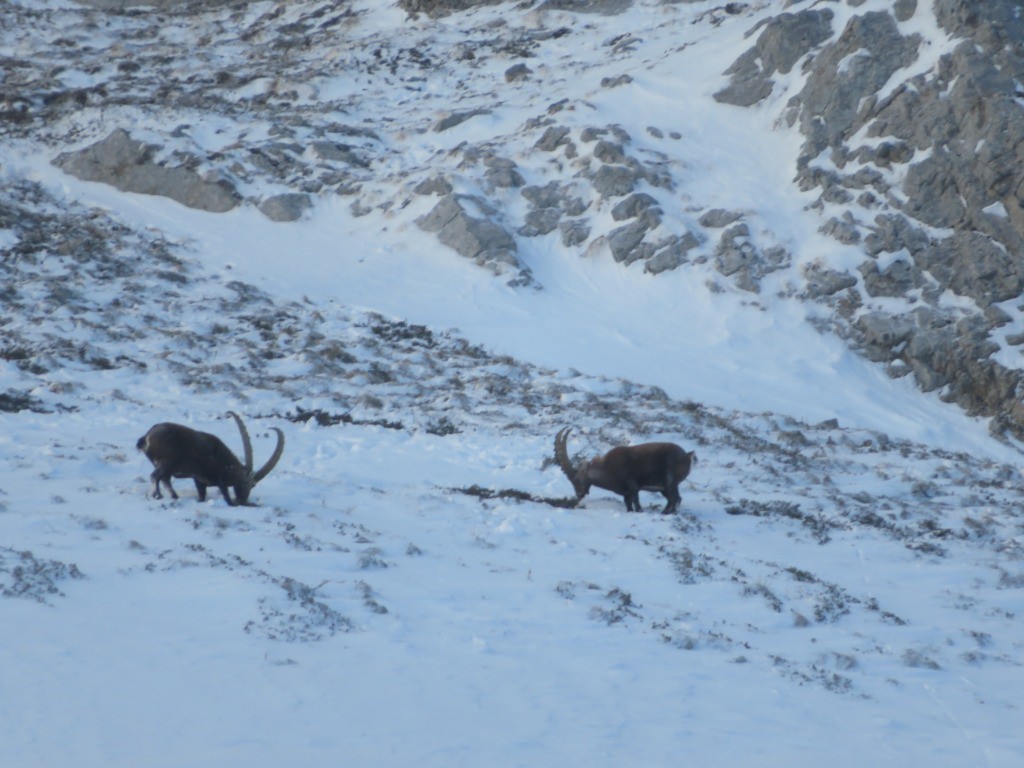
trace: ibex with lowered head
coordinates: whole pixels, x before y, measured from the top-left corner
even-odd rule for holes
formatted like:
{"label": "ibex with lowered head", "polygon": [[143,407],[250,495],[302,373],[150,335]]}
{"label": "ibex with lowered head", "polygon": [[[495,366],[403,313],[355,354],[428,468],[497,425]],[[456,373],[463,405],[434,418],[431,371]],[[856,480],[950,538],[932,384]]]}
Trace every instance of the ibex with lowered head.
{"label": "ibex with lowered head", "polygon": [[639,497],[640,490],[661,492],[668,501],[662,514],[674,513],[680,503],[679,484],[687,477],[696,458],[696,453],[686,451],[674,443],[658,442],[616,447],[605,454],[575,466],[570,461],[566,445],[570,428],[566,427],[559,431],[555,439],[555,454],[556,462],[573,484],[577,503],[595,486],[623,496],[628,511],[642,512]]}
{"label": "ibex with lowered head", "polygon": [[[270,459],[261,469],[253,473],[253,458],[250,437],[242,420],[235,412],[229,412],[238,425],[244,448],[244,465],[217,436],[181,425],[167,422],[154,425],[137,441],[137,446],[150,460],[155,468],[151,475],[154,498],[162,498],[159,484],[164,483],[174,499],[179,498],[171,484],[171,477],[193,479],[197,490],[199,501],[205,501],[207,486],[215,486],[220,490],[229,505],[248,505],[248,498],[252,488],[276,466],[284,450],[284,436],[280,428],[272,428],[277,434],[277,445]],[[228,486],[235,488],[235,502],[229,497]]]}

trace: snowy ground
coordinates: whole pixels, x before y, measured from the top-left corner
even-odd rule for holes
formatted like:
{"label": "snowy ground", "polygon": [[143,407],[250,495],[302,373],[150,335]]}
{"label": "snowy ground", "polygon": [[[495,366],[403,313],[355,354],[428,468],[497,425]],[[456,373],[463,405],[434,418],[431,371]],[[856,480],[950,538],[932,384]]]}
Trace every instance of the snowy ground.
{"label": "snowy ground", "polygon": [[[48,165],[52,148],[0,145],[6,211],[39,217],[45,248],[15,256],[29,236],[9,217],[0,233],[5,260],[0,435],[0,764],[23,766],[527,765],[900,766],[1021,765],[1024,583],[1019,453],[988,438],[984,425],[886,375],[807,323],[810,308],[792,300],[713,289],[697,270],[652,277],[599,256],[581,259],[544,240],[523,256],[543,290],[515,289],[450,252],[410,224],[418,210],[354,217],[347,204],[324,202],[301,223],[275,225],[250,208],[218,216],[73,180]],[[750,20],[671,46],[672,28],[650,36],[649,91],[639,104],[616,102],[618,91],[587,95],[606,123],[654,113],[692,139],[677,161],[701,181],[686,194],[755,210],[766,228],[806,257],[826,247],[799,194],[787,187],[793,139],[763,123],[736,121],[708,98],[716,76],[734,59]],[[178,481],[179,502],[147,499],[149,466],[134,442],[154,422],[173,419],[218,434],[238,448],[229,409],[246,415],[258,462],[272,450],[271,425],[286,432],[285,458],[253,494],[258,507],[229,507],[218,497],[199,505],[188,481]],[[626,441],[673,439],[699,455],[678,516],[659,516],[660,498],[644,494],[645,515],[626,514],[620,500],[597,490],[577,509],[555,505],[571,488],[551,459],[553,434],[564,424],[576,427],[569,450],[592,454]],[[641,20],[642,8],[624,16],[587,18],[596,39]],[[100,235],[88,259],[60,250],[61,233]],[[525,93],[494,119],[517,126],[540,95]],[[371,18],[384,29],[402,18],[383,10]],[[31,206],[17,184],[39,184]]]}

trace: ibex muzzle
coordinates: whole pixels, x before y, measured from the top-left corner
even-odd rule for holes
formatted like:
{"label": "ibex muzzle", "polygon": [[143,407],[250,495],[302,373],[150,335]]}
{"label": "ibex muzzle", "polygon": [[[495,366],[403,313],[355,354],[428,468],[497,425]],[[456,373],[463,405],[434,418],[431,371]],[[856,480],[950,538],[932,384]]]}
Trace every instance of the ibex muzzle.
{"label": "ibex muzzle", "polygon": [[[155,468],[151,475],[154,498],[162,498],[159,484],[164,483],[173,499],[179,498],[171,484],[171,478],[193,478],[200,502],[205,501],[207,486],[218,487],[228,505],[247,505],[250,492],[278,463],[284,448],[284,436],[280,428],[272,428],[277,434],[277,445],[270,459],[262,468],[254,473],[251,442],[248,432],[241,418],[235,412],[229,412],[236,422],[242,438],[244,453],[244,465],[217,436],[181,425],[167,422],[154,425],[137,443],[137,447],[149,458]],[[228,487],[235,488],[235,501],[230,498]]]}
{"label": "ibex muzzle", "polygon": [[577,503],[595,486],[622,496],[628,511],[642,511],[638,495],[641,490],[660,492],[668,499],[662,514],[675,512],[680,502],[679,485],[689,474],[692,466],[696,461],[696,453],[686,451],[674,443],[662,442],[648,443],[614,448],[602,456],[573,465],[568,457],[567,440],[571,428],[567,427],[559,431],[555,439],[555,461],[574,485]]}

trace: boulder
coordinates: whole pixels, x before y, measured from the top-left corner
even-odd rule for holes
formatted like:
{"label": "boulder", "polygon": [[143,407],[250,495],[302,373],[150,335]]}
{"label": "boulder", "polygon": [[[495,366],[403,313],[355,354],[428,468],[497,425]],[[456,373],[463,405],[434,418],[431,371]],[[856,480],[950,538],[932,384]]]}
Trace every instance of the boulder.
{"label": "boulder", "polygon": [[259,210],[271,220],[277,222],[289,222],[299,220],[307,210],[312,209],[312,201],[308,195],[303,193],[283,193],[265,199],[258,206]]}
{"label": "boulder", "polygon": [[561,221],[558,226],[560,231],[562,244],[566,247],[571,247],[579,245],[586,241],[590,235],[590,226],[586,221],[578,219]]}
{"label": "boulder", "polygon": [[714,266],[723,276],[732,277],[738,287],[751,292],[759,292],[761,281],[763,277],[788,265],[791,260],[789,253],[783,248],[776,246],[761,250],[751,240],[748,226],[744,223],[738,223],[723,231],[715,251]]}
{"label": "boulder", "polygon": [[650,212],[660,218],[660,210],[656,199],[645,193],[635,193],[616,204],[611,211],[613,219],[621,221],[637,217]]}
{"label": "boulder", "polygon": [[558,228],[563,213],[559,208],[550,207],[546,208],[539,208],[531,210],[526,216],[525,224],[516,231],[523,237],[533,237],[547,234]]}
{"label": "boulder", "polygon": [[533,71],[525,64],[519,63],[505,70],[504,76],[505,80],[510,83],[528,80]]}
{"label": "boulder", "polygon": [[425,231],[436,233],[440,241],[461,255],[483,265],[489,265],[497,271],[504,265],[522,268],[515,254],[517,249],[515,239],[499,224],[486,217],[493,212],[484,202],[476,198],[451,194],[443,197],[430,212],[416,220],[418,226]]}
{"label": "boulder", "polygon": [[603,165],[591,176],[591,182],[596,192],[603,198],[620,197],[631,193],[641,178],[642,173],[633,168],[623,165]]}
{"label": "boulder", "polygon": [[581,198],[573,194],[570,185],[562,185],[553,181],[542,187],[538,186],[526,186],[521,189],[521,193],[529,202],[533,209],[550,208],[557,209],[569,216],[578,216],[584,213],[587,207]]}
{"label": "boulder", "polygon": [[619,262],[631,263],[645,256],[645,251],[640,249],[645,237],[650,228],[648,222],[641,218],[630,223],[612,230],[609,234],[607,240],[610,249],[615,260]]}
{"label": "boulder", "polygon": [[228,180],[214,174],[202,175],[184,166],[168,166],[154,162],[158,147],[134,140],[125,130],[116,129],[104,139],[82,150],[62,153],[53,160],[53,164],[65,172],[83,180],[108,184],[122,191],[167,197],[191,208],[212,212],[226,212],[236,207],[242,199]]}
{"label": "boulder", "polygon": [[657,274],[674,269],[687,262],[689,251],[699,246],[700,242],[693,233],[687,232],[682,236],[672,236],[667,243],[659,244],[653,255],[645,262],[644,267],[645,272]]}

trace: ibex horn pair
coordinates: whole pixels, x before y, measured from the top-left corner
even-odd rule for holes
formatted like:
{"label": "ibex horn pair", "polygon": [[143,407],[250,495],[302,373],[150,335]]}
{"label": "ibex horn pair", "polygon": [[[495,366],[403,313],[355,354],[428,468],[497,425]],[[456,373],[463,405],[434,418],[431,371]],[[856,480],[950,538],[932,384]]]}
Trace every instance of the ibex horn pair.
{"label": "ibex horn pair", "polygon": [[[228,505],[247,505],[251,489],[272,471],[281,457],[284,447],[284,434],[279,428],[272,428],[277,434],[277,445],[270,459],[257,471],[253,473],[253,455],[251,441],[244,423],[238,414],[229,412],[238,426],[243,445],[244,463],[240,462],[233,452],[215,435],[177,424],[165,422],[154,425],[137,441],[137,446],[156,467],[151,475],[154,498],[162,498],[160,483],[165,484],[172,498],[179,498],[171,485],[171,478],[192,478],[195,484],[200,502],[205,501],[207,487],[218,487]],[[230,498],[228,487],[234,487],[235,501]]]}
{"label": "ibex horn pair", "polygon": [[687,477],[697,456],[670,442],[656,442],[613,448],[604,455],[573,465],[567,452],[567,442],[571,427],[564,427],[555,437],[555,458],[558,465],[573,484],[577,503],[595,486],[622,496],[628,512],[643,511],[638,497],[641,490],[659,492],[668,500],[662,514],[675,512],[681,500],[678,487]]}

